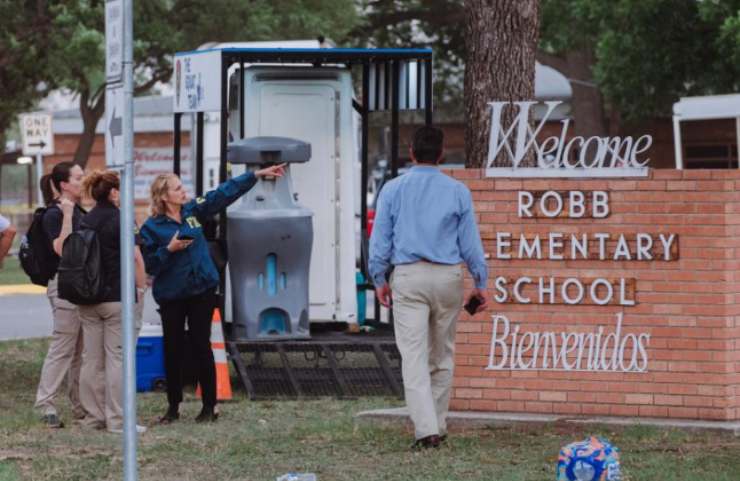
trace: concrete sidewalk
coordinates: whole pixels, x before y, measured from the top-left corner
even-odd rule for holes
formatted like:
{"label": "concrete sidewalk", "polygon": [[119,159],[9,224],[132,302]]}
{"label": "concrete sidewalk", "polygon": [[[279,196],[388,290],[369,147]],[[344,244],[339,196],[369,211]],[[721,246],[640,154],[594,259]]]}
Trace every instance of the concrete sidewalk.
{"label": "concrete sidewalk", "polygon": [[[638,425],[670,428],[689,429],[714,430],[728,431],[740,437],[740,422],[705,421],[653,418],[587,417],[579,417],[560,415],[513,413],[498,412],[494,413],[484,412],[459,412],[453,411],[449,413],[448,424],[455,427],[476,426],[507,425],[519,423],[530,423],[537,424],[558,422],[562,423],[629,426]],[[357,413],[355,417],[358,421],[377,422],[387,422],[396,424],[400,421],[411,425],[407,407],[365,411]]]}

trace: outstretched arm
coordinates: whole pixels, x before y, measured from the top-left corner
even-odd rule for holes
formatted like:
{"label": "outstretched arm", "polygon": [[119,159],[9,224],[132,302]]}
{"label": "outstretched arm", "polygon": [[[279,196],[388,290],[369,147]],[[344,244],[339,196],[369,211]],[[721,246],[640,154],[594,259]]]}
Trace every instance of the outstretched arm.
{"label": "outstretched arm", "polygon": [[284,168],[286,164],[282,164],[259,170],[253,173],[248,172],[227,181],[223,183],[213,190],[208,192],[204,197],[199,197],[192,202],[195,202],[194,211],[195,215],[202,221],[209,217],[216,215],[222,210],[227,207],[251,189],[256,183],[258,178],[269,177],[282,177],[285,172]]}

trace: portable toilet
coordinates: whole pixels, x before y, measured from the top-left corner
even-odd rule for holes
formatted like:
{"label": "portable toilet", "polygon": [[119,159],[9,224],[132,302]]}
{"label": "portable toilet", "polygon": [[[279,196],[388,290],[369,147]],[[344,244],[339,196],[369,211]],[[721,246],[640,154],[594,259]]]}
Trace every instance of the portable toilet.
{"label": "portable toilet", "polygon": [[228,159],[233,164],[241,164],[253,169],[286,162],[286,175],[278,178],[261,178],[245,196],[227,211],[227,241],[230,263],[229,268],[233,321],[233,339],[240,340],[310,337],[309,316],[309,277],[313,237],[312,212],[296,202],[290,178],[290,164],[307,162],[311,156],[311,145],[299,140],[281,137],[254,137],[231,143],[228,147]]}
{"label": "portable toilet", "polygon": [[[291,165],[291,187],[301,205],[311,210],[314,233],[309,278],[309,317],[312,324],[341,322],[357,323],[357,297],[355,276],[359,255],[359,169],[357,134],[359,127],[357,113],[352,109],[354,94],[351,71],[337,66],[313,67],[274,65],[250,65],[241,72],[237,70],[229,77],[230,95],[229,133],[237,140],[244,131],[244,138],[274,136],[300,139],[311,144],[311,162]],[[241,88],[244,96],[244,112],[239,111],[238,93]],[[232,175],[237,175],[245,170],[243,165],[233,164]]]}

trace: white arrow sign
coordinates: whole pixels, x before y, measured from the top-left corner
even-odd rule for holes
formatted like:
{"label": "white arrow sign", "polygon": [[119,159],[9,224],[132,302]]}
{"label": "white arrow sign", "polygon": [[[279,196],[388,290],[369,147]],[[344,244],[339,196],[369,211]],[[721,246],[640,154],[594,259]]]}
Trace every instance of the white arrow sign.
{"label": "white arrow sign", "polygon": [[106,165],[109,167],[120,167],[124,166],[123,131],[122,119],[124,100],[124,95],[123,86],[119,84],[111,86],[106,90],[105,139]]}
{"label": "white arrow sign", "polygon": [[45,113],[40,113],[36,114],[25,114],[20,116],[20,125],[23,147],[23,154],[27,156],[33,156],[38,154],[47,155],[52,155],[54,151],[54,145],[52,127],[52,115]]}
{"label": "white arrow sign", "polygon": [[106,48],[106,77],[109,83],[121,82],[123,74],[123,39],[124,21],[122,0],[107,0],[105,8]]}

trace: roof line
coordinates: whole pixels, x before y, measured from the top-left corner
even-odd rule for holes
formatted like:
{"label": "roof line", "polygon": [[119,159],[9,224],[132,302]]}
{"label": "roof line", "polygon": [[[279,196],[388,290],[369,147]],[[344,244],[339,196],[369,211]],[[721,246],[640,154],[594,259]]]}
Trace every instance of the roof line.
{"label": "roof line", "polygon": [[180,52],[175,53],[175,56],[180,56],[214,52],[219,51],[229,53],[249,53],[262,54],[275,53],[283,54],[300,55],[304,54],[308,56],[312,54],[326,56],[339,56],[351,54],[367,56],[400,55],[429,55],[433,53],[432,49],[418,49],[406,48],[391,49],[345,48],[249,48],[227,47],[225,48],[213,48],[209,49]]}

